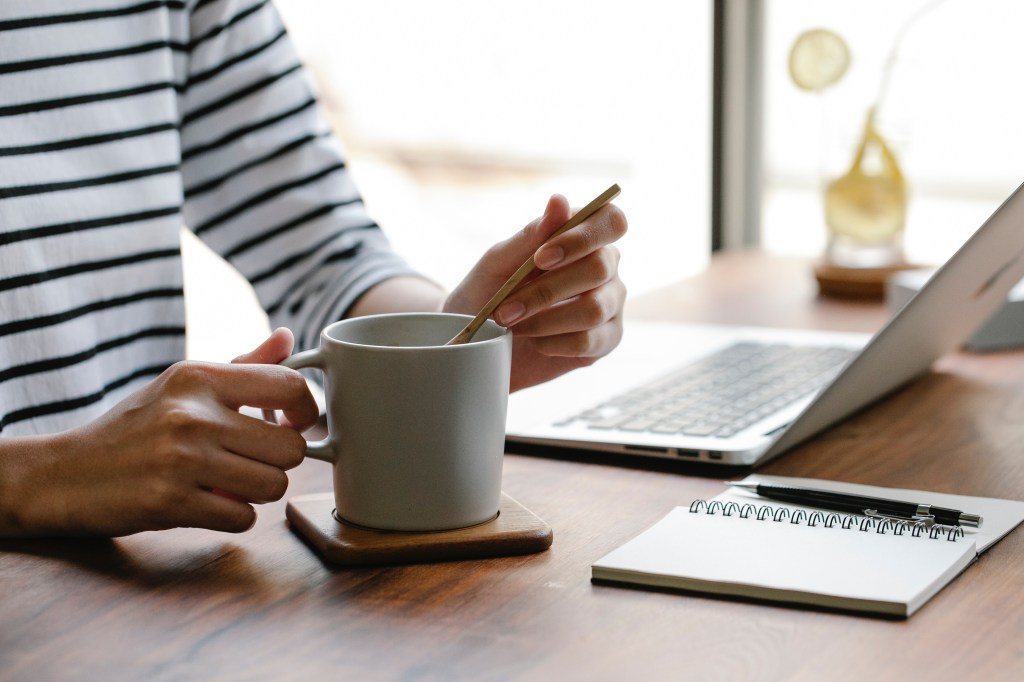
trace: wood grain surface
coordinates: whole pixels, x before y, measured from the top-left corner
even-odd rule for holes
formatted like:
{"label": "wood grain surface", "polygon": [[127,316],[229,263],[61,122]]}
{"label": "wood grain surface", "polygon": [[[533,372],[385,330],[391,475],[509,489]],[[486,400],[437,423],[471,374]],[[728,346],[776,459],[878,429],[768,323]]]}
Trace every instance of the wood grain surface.
{"label": "wood grain surface", "polygon": [[[504,490],[554,528],[554,545],[543,553],[505,558],[380,568],[331,568],[285,524],[285,501],[262,506],[256,527],[240,536],[186,529],[100,541],[0,541],[0,680],[670,680],[1017,680],[1024,674],[1024,534],[1018,529],[998,543],[911,618],[903,622],[776,605],[591,585],[589,564],[655,522],[673,506],[720,493],[725,473],[689,468],[657,469],[509,454],[505,462]],[[763,468],[766,473],[1021,499],[1024,487],[1024,353],[958,354],[941,361],[937,371]],[[633,315],[868,330],[882,324],[886,313],[877,305],[819,300],[810,263],[732,253],[716,260],[709,272],[630,306]],[[288,496],[329,491],[330,466],[309,460],[293,472]]]}

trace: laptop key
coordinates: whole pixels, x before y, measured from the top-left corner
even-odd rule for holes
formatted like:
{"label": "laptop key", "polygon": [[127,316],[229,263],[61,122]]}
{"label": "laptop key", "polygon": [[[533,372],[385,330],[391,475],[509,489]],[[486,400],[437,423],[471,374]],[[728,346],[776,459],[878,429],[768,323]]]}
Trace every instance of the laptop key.
{"label": "laptop key", "polygon": [[708,436],[714,433],[723,426],[720,424],[709,423],[711,424],[700,424],[688,426],[683,429],[682,433],[693,436]]}
{"label": "laptop key", "polygon": [[647,431],[658,422],[656,419],[644,417],[638,417],[630,420],[620,425],[618,428],[627,431]]}

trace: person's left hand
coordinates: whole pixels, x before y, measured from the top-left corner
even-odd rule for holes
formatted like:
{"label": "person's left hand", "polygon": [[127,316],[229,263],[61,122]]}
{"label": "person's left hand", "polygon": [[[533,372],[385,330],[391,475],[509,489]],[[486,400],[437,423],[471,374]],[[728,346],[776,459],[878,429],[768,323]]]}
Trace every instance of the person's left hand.
{"label": "person's left hand", "polygon": [[545,244],[545,240],[574,214],[564,197],[555,194],[548,202],[544,214],[515,235],[489,249],[444,303],[443,311],[475,314],[528,257],[534,255],[537,269],[520,284],[495,311],[494,320],[511,329],[514,335],[511,387],[513,391],[546,381],[574,369],[592,364],[615,348],[623,337],[622,312],[627,291],[618,274],[619,251],[611,244],[626,234],[627,224],[624,213],[612,204],[607,205],[579,225]]}

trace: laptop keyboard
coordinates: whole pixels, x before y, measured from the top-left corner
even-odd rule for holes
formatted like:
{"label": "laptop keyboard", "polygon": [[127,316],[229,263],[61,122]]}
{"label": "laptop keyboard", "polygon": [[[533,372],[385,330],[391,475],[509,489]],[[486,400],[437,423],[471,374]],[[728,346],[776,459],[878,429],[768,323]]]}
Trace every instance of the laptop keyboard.
{"label": "laptop keyboard", "polygon": [[729,437],[826,385],[858,351],[846,348],[741,342],[724,348],[651,383],[620,395],[567,421],[583,421],[591,428],[699,436]]}

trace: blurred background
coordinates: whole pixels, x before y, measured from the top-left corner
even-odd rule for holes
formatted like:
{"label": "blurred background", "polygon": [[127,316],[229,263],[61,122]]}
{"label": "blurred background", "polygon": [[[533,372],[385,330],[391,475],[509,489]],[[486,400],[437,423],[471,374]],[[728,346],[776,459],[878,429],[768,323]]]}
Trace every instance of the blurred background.
{"label": "blurred background", "polygon": [[[714,0],[685,2],[581,0],[522,0],[512,3],[436,0],[429,2],[276,0],[279,10],[317,85],[371,213],[408,261],[447,287],[453,287],[487,247],[517,230],[540,213],[550,193],[560,192],[579,207],[616,181],[624,190],[617,202],[627,213],[631,231],[621,243],[623,278],[635,296],[700,271],[715,248],[757,247],[780,254],[816,257],[825,245],[821,190],[824,174],[849,163],[868,108],[877,101],[884,64],[900,39],[878,125],[900,159],[910,190],[905,246],[910,261],[936,264],[946,258],[1024,178],[1024,141],[1018,130],[1024,107],[1015,91],[1024,50],[1018,37],[1024,8],[1010,0],[885,1],[881,0]],[[186,233],[186,290],[217,291],[216,297],[188,297],[190,357],[225,360],[258,343],[268,328],[245,282]],[[841,81],[818,93],[795,87],[787,69],[789,49],[800,32],[825,26],[847,41],[852,61]]]}
{"label": "blurred background", "polygon": [[[1024,102],[1013,85],[1024,56],[1019,27],[1024,26],[1024,4],[1010,0],[850,1],[779,0],[764,3],[763,191],[760,202],[761,243],[772,252],[815,255],[824,247],[820,191],[821,167],[834,172],[837,164],[849,166],[867,109],[877,101],[884,66],[901,29],[905,29],[896,53],[878,125],[897,153],[910,190],[905,243],[910,262],[939,263],[946,259],[1024,179]],[[820,94],[803,92],[792,85],[786,67],[789,48],[798,33],[815,26],[828,27],[845,38],[851,50],[850,70],[840,82]]]}

